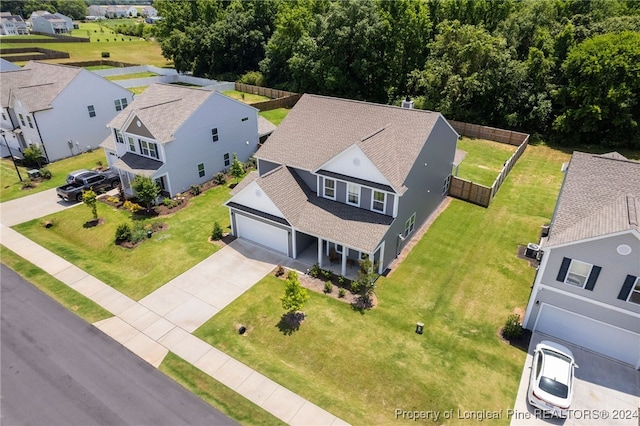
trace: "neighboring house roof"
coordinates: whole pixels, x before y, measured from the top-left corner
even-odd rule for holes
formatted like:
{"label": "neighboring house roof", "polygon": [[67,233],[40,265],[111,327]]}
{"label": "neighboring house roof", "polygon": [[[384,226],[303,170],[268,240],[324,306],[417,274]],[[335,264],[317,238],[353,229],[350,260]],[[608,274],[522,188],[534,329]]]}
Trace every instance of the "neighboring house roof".
{"label": "neighboring house roof", "polygon": [[199,88],[157,83],[150,86],[141,94],[136,96],[131,104],[106,125],[113,128],[120,129],[125,125],[129,118],[135,115],[145,126],[158,142],[163,144],[172,141],[177,130],[210,96],[225,96],[218,93]]}
{"label": "neighboring house roof", "polygon": [[556,206],[548,237],[543,245],[552,246],[628,230],[640,231],[640,162],[629,160],[616,152],[602,155],[574,152],[569,165]]}
{"label": "neighboring house roof", "polygon": [[35,112],[51,108],[51,103],[59,94],[83,69],[74,67],[57,64],[50,64],[41,62],[29,61],[21,70],[9,71],[0,73],[0,81],[2,88],[0,95],[0,101],[3,108],[9,107],[12,97],[16,97],[29,112]]}
{"label": "neighboring house roof", "polygon": [[9,71],[19,70],[22,68],[17,65],[13,64],[13,63],[2,58],[0,58],[0,72]]}
{"label": "neighboring house roof", "polygon": [[[269,140],[256,154],[257,158],[309,171],[318,171],[323,165],[354,144],[358,146],[388,180],[397,192],[405,192],[404,182],[426,140],[441,114],[435,112],[413,109],[305,94],[271,136]],[[305,145],[314,149],[306,149],[300,146],[303,136]]]}
{"label": "neighboring house roof", "polygon": [[[285,216],[287,222],[300,231],[334,241],[339,241],[353,248],[369,253],[375,250],[387,231],[394,218],[388,216],[345,204],[339,203],[316,196],[307,186],[293,169],[284,166],[280,166],[258,178],[256,173],[248,177],[248,183],[242,182],[242,188],[233,191],[235,193],[255,181],[269,198]],[[228,206],[242,210],[247,208],[243,206],[229,201]]]}
{"label": "neighboring house roof", "polygon": [[271,134],[277,127],[277,126],[265,118],[261,116],[258,116],[258,133],[260,137]]}

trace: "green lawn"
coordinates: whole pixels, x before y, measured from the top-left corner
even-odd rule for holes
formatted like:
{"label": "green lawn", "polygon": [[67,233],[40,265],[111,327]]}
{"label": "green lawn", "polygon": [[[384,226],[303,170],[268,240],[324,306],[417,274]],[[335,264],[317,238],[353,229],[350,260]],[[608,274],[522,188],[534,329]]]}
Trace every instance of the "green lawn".
{"label": "green lawn", "polygon": [[126,74],[120,75],[116,75],[105,77],[105,79],[113,81],[118,80],[136,79],[141,78],[154,77],[158,75],[158,74],[151,72],[140,72],[136,73]]}
{"label": "green lawn", "polygon": [[272,110],[264,111],[259,112],[259,114],[277,126],[281,123],[281,122],[287,115],[291,110],[290,108],[280,108]]}
{"label": "green lawn", "polygon": [[284,425],[280,420],[214,379],[203,373],[198,369],[178,356],[170,352],[159,367],[162,372],[211,405],[238,422],[246,426],[253,425]]}
{"label": "green lawn", "polygon": [[228,91],[222,92],[223,94],[233,98],[249,104],[266,101],[270,99],[270,98],[260,95],[241,92],[234,90],[230,90]]}
{"label": "green lawn", "polygon": [[[29,195],[59,186],[63,184],[69,172],[84,168],[91,169],[97,166],[99,161],[106,165],[105,153],[103,149],[99,149],[88,152],[51,163],[45,166],[52,172],[52,179],[40,182],[37,187],[25,190],[23,190],[14,166],[11,160],[7,158],[0,159],[0,202],[3,202]],[[27,180],[27,170],[32,168],[18,167],[23,180]]]}
{"label": "green lawn", "polygon": [[[89,208],[83,205],[15,226],[16,230],[36,242],[135,300],[140,299],[217,251],[219,247],[207,241],[216,220],[226,229],[229,225],[228,209],[221,204],[229,198],[229,186],[217,186],[191,199],[188,206],[169,216],[145,220],[165,222],[169,228],[133,249],[126,249],[114,244],[115,232],[118,225],[125,222],[131,222],[130,213],[115,209],[103,203],[98,203],[98,216],[105,219],[105,224],[87,228],[83,226],[92,217]],[[55,225],[48,229],[42,227],[43,220],[52,220]]]}
{"label": "green lawn", "polygon": [[504,164],[516,150],[517,146],[487,140],[471,138],[464,136],[458,142],[458,148],[467,152],[467,155],[460,165],[459,170],[458,177],[488,186],[491,186],[502,169]]}
{"label": "green lawn", "polygon": [[135,86],[137,87],[132,87],[127,89],[136,95],[144,92],[148,86]]}
{"label": "green lawn", "polygon": [[111,317],[110,313],[94,302],[69,287],[44,271],[0,244],[0,256],[1,262],[17,272],[24,278],[69,310],[75,313],[90,323]]}
{"label": "green lawn", "polygon": [[[304,310],[309,315],[298,331],[290,335],[282,334],[277,326],[282,314],[279,298],[283,292],[283,283],[269,275],[199,329],[196,335],[286,387],[353,424],[388,424],[393,422],[396,408],[407,410],[507,410],[513,407],[525,355],[522,351],[500,340],[498,331],[510,313],[525,308],[535,272],[526,261],[516,258],[517,245],[535,241],[541,225],[550,219],[562,179],[560,164],[570,158],[566,154],[546,147],[530,146],[517,164],[490,207],[486,209],[457,200],[440,216],[402,264],[388,278],[379,278],[377,291],[379,306],[363,315],[340,302],[313,292]],[[236,330],[237,324],[247,325],[249,334],[240,337]],[[418,321],[426,324],[423,336],[413,332]],[[465,423],[454,418],[450,423]]]}

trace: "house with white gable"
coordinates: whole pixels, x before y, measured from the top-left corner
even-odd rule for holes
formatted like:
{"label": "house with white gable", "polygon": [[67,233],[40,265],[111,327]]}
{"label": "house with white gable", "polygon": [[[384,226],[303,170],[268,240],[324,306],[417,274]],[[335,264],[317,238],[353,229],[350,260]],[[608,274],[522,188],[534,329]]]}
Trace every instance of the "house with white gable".
{"label": "house with white gable", "polygon": [[340,275],[347,276],[349,270],[355,271],[360,259],[367,257],[373,261],[378,273],[383,273],[421,226],[447,196],[457,143],[458,135],[442,115],[436,112],[412,109],[410,102],[405,102],[406,108],[305,94],[257,152],[258,171],[247,176],[235,189],[226,204],[229,208],[233,234],[295,259],[307,258],[321,267],[334,265]]}
{"label": "house with white gable", "polygon": [[0,124],[4,137],[14,153],[20,152],[32,144],[41,147],[48,162],[72,156],[90,149],[97,149],[109,132],[105,125],[133,100],[132,92],[85,69],[57,64],[30,61],[21,69],[0,72],[0,103],[2,108]]}
{"label": "house with white gable", "polygon": [[0,35],[28,35],[29,33],[27,26],[21,16],[17,15],[13,15],[9,12],[0,12]]}
{"label": "house with white gable", "polygon": [[51,13],[47,11],[33,11],[29,19],[31,23],[31,27],[32,31],[50,34],[65,34],[70,33],[73,29],[73,24],[72,19],[59,13]]}
{"label": "house with white gable", "polygon": [[152,85],[141,94],[123,111],[108,123],[110,134],[101,145],[105,150],[109,167],[119,171],[124,191],[129,196],[134,194],[131,185],[136,176],[149,177],[157,182],[165,196],[172,197],[189,189],[191,185],[200,184],[210,180],[219,172],[228,170],[235,154],[243,163],[256,151],[258,143],[258,110],[248,105],[217,92],[191,87],[159,83]]}
{"label": "house with white gable", "polygon": [[602,155],[574,152],[567,169],[547,235],[541,239],[542,258],[535,279],[523,322],[525,328],[577,345],[640,368],[640,162],[632,161],[617,153]]}

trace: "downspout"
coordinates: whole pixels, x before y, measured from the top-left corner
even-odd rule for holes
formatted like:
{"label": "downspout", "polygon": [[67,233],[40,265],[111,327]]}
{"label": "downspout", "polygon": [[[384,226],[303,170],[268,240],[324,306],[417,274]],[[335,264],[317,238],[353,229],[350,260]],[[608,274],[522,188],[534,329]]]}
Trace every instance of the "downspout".
{"label": "downspout", "polygon": [[36,116],[36,112],[33,113],[33,114],[35,126],[39,136],[47,162],[48,163],[50,163],[49,157],[47,152],[43,137],[42,136],[38,126]]}

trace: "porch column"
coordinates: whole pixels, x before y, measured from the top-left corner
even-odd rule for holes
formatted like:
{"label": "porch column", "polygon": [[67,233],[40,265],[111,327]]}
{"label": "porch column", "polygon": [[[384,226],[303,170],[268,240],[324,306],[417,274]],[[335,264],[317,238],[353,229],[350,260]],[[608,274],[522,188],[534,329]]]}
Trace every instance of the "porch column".
{"label": "porch column", "polygon": [[341,258],[341,274],[342,276],[346,276],[346,265],[347,257],[346,252],[347,254],[347,250],[346,246],[343,245],[343,248]]}
{"label": "porch column", "polygon": [[323,265],[322,261],[323,253],[322,247],[323,245],[323,240],[320,238],[318,238],[318,264],[321,269]]}

